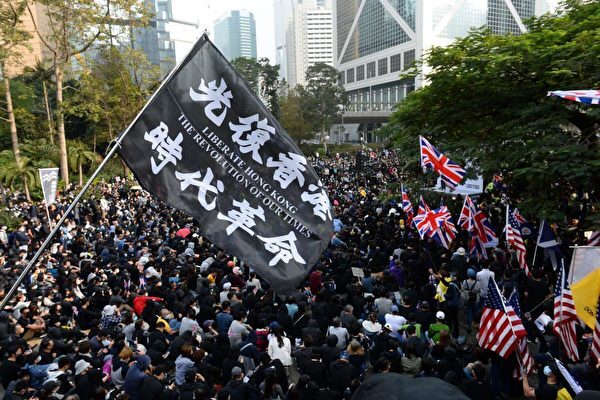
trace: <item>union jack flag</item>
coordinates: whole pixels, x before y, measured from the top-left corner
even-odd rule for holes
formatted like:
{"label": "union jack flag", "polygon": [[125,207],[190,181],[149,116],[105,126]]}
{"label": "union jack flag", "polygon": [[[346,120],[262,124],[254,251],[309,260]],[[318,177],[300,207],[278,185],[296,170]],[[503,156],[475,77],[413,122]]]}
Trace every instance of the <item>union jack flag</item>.
{"label": "union jack flag", "polygon": [[445,248],[449,248],[451,243],[456,236],[456,229],[452,220],[450,212],[446,206],[442,206],[438,209],[430,210],[421,196],[419,208],[419,214],[416,215],[413,220],[418,231],[421,237],[429,236]]}
{"label": "union jack flag", "polygon": [[420,150],[421,164],[423,168],[429,167],[439,174],[443,181],[449,188],[454,189],[463,179],[466,173],[466,171],[457,164],[451,161],[450,159],[440,152],[428,141],[424,137],[420,136]]}
{"label": "union jack flag", "polygon": [[406,225],[409,226],[412,222],[414,216],[414,212],[411,201],[410,200],[403,186],[401,187],[402,195],[402,209],[406,216]]}
{"label": "union jack flag", "polygon": [[529,269],[526,260],[526,248],[520,230],[522,223],[519,222],[519,217],[522,218],[515,208],[514,211],[510,211],[510,207],[507,207],[506,236],[508,245],[514,249],[517,255],[520,267],[529,275]]}
{"label": "union jack flag", "polygon": [[466,195],[458,222],[459,225],[465,230],[469,232],[473,230],[474,224],[474,216],[477,211],[477,209],[474,203],[468,195]]}
{"label": "union jack flag", "polygon": [[497,240],[496,234],[492,226],[484,212],[478,209],[474,217],[474,224],[475,228],[474,230],[479,237],[483,243],[488,243]]}
{"label": "union jack flag", "polygon": [[590,237],[588,242],[588,246],[600,246],[600,231],[594,231]]}
{"label": "union jack flag", "polygon": [[564,262],[559,269],[555,291],[553,327],[554,331],[563,343],[565,354],[572,360],[576,362],[579,361],[579,357],[577,344],[576,327],[578,320],[570,287],[565,277]]}

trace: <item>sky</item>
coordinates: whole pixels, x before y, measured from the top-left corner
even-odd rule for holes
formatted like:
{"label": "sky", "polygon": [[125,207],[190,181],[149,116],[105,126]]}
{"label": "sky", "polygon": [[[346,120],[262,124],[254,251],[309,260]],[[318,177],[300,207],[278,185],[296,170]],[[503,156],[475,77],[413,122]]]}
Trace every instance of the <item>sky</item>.
{"label": "sky", "polygon": [[175,41],[177,62],[183,58],[191,46],[193,41],[199,37],[205,29],[209,32],[209,36],[213,39],[212,35],[214,23],[220,16],[231,10],[240,10],[244,9],[253,12],[256,23],[257,47],[257,54],[259,58],[266,57],[270,59],[271,63],[275,64],[275,49],[273,0],[172,0],[173,8],[173,18],[199,24],[199,29],[189,27],[175,26],[169,27],[172,33],[172,37]]}

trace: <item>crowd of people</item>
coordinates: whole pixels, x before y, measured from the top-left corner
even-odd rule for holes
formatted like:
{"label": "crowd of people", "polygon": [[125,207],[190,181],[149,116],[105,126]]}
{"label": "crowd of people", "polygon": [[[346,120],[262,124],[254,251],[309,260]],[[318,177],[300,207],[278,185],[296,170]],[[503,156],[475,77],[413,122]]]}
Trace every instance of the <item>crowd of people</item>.
{"label": "crowd of people", "polygon": [[[546,400],[555,400],[571,390],[562,380],[552,359],[561,357],[584,389],[600,389],[598,366],[587,356],[577,363],[566,360],[550,324],[541,328],[534,323],[543,312],[552,318],[552,290],[556,272],[540,259],[529,277],[519,267],[516,257],[500,242],[484,260],[471,259],[465,250],[466,236],[460,234],[449,251],[421,238],[404,221],[398,192],[390,190],[399,183],[394,152],[382,151],[364,161],[348,154],[312,160],[330,194],[334,215],[334,235],[328,248],[300,287],[284,296],[276,293],[247,265],[213,245],[203,235],[201,226],[141,190],[130,190],[135,182],[118,178],[96,185],[95,194],[80,203],[0,315],[0,376],[6,400],[36,399],[95,400],[287,399],[292,400],[366,398],[367,382],[400,374],[415,380],[430,379],[458,388],[446,398],[494,399],[517,398],[524,395]],[[518,289],[536,367],[528,379],[515,379],[516,355],[505,359],[477,345],[478,323],[492,276],[506,295]],[[25,202],[17,193],[8,193],[6,210],[23,220],[19,227],[0,229],[0,300],[4,297],[51,229],[43,205]],[[502,229],[503,205],[491,192],[479,197],[479,206],[486,210],[499,235]],[[66,190],[49,209],[50,224],[60,218],[73,196]],[[582,326],[578,334],[581,355],[588,354],[589,334]],[[562,243],[567,247],[581,239],[576,231]]]}

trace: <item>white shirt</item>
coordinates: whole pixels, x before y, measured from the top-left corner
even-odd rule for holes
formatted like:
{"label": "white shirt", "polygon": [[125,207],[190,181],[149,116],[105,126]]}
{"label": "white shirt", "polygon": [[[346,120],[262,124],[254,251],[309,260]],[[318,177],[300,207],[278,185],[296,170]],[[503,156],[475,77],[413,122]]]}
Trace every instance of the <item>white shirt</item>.
{"label": "white shirt", "polygon": [[391,314],[386,314],[385,316],[385,320],[386,324],[390,324],[394,333],[398,332],[399,329],[407,323],[407,320],[403,316]]}
{"label": "white shirt", "polygon": [[283,341],[284,343],[283,347],[279,347],[279,343],[275,335],[270,335],[269,340],[267,351],[269,355],[272,359],[279,359],[284,366],[288,366],[292,365],[291,350],[291,342],[287,337],[283,337]]}
{"label": "white shirt", "polygon": [[489,281],[490,277],[495,278],[495,273],[491,271],[488,269],[483,269],[477,273],[476,278],[480,285],[480,297],[483,298],[487,298],[487,293]]}

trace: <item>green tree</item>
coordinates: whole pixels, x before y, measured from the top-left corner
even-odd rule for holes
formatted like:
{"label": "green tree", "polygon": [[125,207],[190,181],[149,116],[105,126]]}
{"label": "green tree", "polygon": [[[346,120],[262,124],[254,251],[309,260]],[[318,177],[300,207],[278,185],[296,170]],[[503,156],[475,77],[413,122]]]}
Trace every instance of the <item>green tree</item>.
{"label": "green tree", "polygon": [[527,212],[557,221],[564,216],[559,210],[566,199],[576,191],[589,191],[600,187],[598,144],[600,109],[547,97],[548,90],[600,87],[598,64],[600,57],[600,2],[566,1],[564,13],[554,16],[544,16],[529,22],[529,32],[519,36],[500,36],[483,29],[477,30],[446,48],[432,48],[423,60],[432,70],[426,77],[430,84],[408,96],[392,115],[388,129],[410,170],[418,165],[418,135],[424,135],[453,159],[463,165],[467,162],[482,172],[485,178],[490,179],[494,173],[502,172],[509,187],[509,196]]}
{"label": "green tree", "polygon": [[78,172],[79,176],[79,187],[83,186],[83,167],[100,161],[101,157],[96,153],[90,150],[89,149],[86,144],[80,141],[71,141],[69,147],[69,165],[72,171]]}
{"label": "green tree", "polygon": [[282,126],[298,145],[305,140],[309,140],[314,138],[314,133],[310,124],[304,119],[302,107],[303,102],[299,93],[295,90],[289,90],[286,95],[282,100],[280,108],[281,110],[280,122]]}
{"label": "green tree", "polygon": [[280,119],[279,91],[280,87],[279,74],[279,65],[271,65],[268,58],[262,58],[258,60],[259,68],[260,66],[259,83],[259,95],[276,119]]}
{"label": "green tree", "polygon": [[21,20],[25,11],[27,3],[25,0],[7,1],[0,3],[0,75],[3,81],[6,106],[7,120],[9,124],[13,155],[17,163],[21,163],[17,126],[13,105],[10,84],[8,68],[16,66],[20,57],[23,48],[31,36],[28,32],[21,27]]}
{"label": "green tree", "polygon": [[297,87],[296,90],[299,94],[303,103],[302,108],[304,115],[304,121],[310,121],[313,132],[318,132],[320,143],[324,144],[326,135],[332,125],[334,120],[341,112],[341,106],[345,104],[346,100],[343,87],[338,84],[337,78],[338,74],[336,68],[324,63],[316,63],[308,68],[306,72],[306,87]]}
{"label": "green tree", "polygon": [[31,199],[30,192],[30,188],[38,185],[39,181],[37,168],[33,164],[33,160],[26,156],[21,155],[19,162],[16,161],[13,152],[9,150],[0,151],[0,180],[10,188],[14,189],[16,184],[22,185],[26,197],[29,202]]}
{"label": "green tree", "polygon": [[128,22],[130,26],[147,23],[142,0],[71,0],[67,1],[45,0],[34,0],[41,8],[50,22],[47,29],[40,29],[35,22],[31,6],[26,6],[33,22],[35,31],[41,42],[51,54],[56,88],[56,130],[60,154],[60,162],[61,176],[65,184],[69,183],[67,147],[65,131],[65,111],[63,105],[64,99],[63,86],[65,75],[73,59],[77,58],[95,43],[113,39],[113,25],[124,25],[123,16],[128,16]]}
{"label": "green tree", "polygon": [[252,91],[259,95],[259,78],[261,70],[261,66],[256,60],[252,58],[243,57],[239,57],[232,60],[231,63],[233,67],[239,75],[243,77]]}

